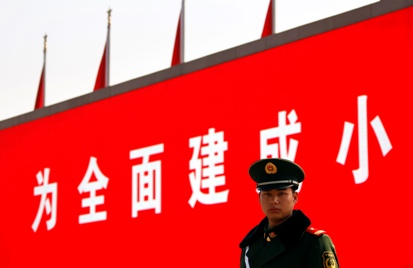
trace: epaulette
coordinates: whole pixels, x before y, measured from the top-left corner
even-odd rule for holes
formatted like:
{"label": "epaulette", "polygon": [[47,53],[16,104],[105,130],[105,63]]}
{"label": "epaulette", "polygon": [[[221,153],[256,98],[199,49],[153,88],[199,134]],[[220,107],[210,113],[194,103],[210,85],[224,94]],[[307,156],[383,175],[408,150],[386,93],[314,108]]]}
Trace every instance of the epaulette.
{"label": "epaulette", "polygon": [[321,236],[322,234],[327,233],[323,230],[316,229],[310,226],[311,227],[309,227],[305,230],[309,233],[313,234],[317,236]]}

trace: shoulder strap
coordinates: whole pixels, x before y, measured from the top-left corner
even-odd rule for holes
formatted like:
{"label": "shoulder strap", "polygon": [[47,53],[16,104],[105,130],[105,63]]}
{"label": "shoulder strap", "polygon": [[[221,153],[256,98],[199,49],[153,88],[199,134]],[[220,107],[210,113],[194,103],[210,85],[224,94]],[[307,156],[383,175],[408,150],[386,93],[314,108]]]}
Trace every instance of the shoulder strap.
{"label": "shoulder strap", "polygon": [[317,236],[321,236],[322,234],[327,233],[323,230],[320,230],[310,226],[306,229],[306,232],[313,234]]}

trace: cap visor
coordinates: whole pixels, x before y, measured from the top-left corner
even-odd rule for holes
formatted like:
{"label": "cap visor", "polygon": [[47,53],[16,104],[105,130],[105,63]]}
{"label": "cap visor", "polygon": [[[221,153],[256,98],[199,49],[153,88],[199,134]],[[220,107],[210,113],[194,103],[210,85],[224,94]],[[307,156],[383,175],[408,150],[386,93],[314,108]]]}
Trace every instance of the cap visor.
{"label": "cap visor", "polygon": [[261,191],[273,190],[274,189],[280,190],[285,189],[296,186],[297,185],[291,184],[270,184],[266,185],[258,186],[257,189]]}

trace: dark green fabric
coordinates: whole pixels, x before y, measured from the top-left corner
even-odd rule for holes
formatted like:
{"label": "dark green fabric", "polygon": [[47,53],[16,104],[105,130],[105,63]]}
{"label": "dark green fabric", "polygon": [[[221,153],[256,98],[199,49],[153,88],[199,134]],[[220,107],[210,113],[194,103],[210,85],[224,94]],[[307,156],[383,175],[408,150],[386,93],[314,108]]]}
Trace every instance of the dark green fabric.
{"label": "dark green fabric", "polygon": [[[267,230],[268,221],[266,217],[255,227],[251,230],[240,244],[242,250],[240,264],[240,268],[246,268],[245,259],[245,254],[248,247],[247,256],[249,260],[250,268],[267,268],[272,267],[293,268],[339,268],[339,265],[334,245],[329,236],[325,234],[320,235],[316,235],[306,231],[307,227],[309,227],[311,222],[300,210],[295,210],[292,215],[286,222],[275,228]],[[273,231],[278,235],[269,242],[265,238],[264,234]]]}

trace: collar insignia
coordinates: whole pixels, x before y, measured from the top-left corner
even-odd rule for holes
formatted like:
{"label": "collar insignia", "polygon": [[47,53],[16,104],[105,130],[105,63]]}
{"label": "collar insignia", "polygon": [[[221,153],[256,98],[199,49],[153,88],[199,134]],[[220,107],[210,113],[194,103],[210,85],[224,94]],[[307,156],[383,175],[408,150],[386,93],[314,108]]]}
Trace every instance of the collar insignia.
{"label": "collar insignia", "polygon": [[267,242],[271,242],[271,239],[275,238],[277,235],[275,232],[271,232],[267,234],[265,232],[264,234],[264,238]]}

